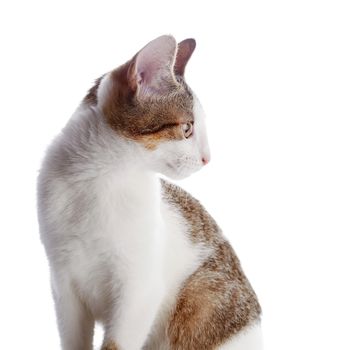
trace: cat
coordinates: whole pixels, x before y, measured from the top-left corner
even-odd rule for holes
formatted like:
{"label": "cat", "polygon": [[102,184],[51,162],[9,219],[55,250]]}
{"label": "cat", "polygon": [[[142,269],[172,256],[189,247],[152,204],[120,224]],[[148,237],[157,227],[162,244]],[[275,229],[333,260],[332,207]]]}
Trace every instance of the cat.
{"label": "cat", "polygon": [[243,272],[238,259],[216,223],[198,201],[179,187],[157,176],[158,172],[172,179],[182,179],[201,169],[211,159],[206,133],[204,112],[198,99],[186,83],[184,77],[185,68],[196,46],[195,39],[187,39],[178,43],[171,35],[164,35],[150,42],[125,64],[99,78],[83,100],[65,127],[48,149],[38,177],[38,214],[41,237],[49,261],[53,295],[62,350],[92,350],[95,322],[100,322],[104,329],[103,350],[198,350],[225,349],[254,350],[261,349],[260,321],[261,309],[255,293]]}

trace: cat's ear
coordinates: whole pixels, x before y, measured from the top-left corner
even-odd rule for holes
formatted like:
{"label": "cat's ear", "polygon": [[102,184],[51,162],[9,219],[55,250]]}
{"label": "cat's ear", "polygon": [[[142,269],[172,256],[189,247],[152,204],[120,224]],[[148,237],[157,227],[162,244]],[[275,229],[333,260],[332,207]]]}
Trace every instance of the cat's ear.
{"label": "cat's ear", "polygon": [[183,76],[185,71],[185,68],[196,46],[196,42],[194,39],[190,38],[191,39],[186,39],[179,43],[174,67],[174,73],[179,76]]}
{"label": "cat's ear", "polygon": [[175,80],[173,70],[176,52],[177,48],[177,44],[173,36],[165,35],[157,38],[149,43],[137,53],[133,60],[128,72],[128,79],[131,87],[140,97],[157,94],[163,94],[168,91]]}

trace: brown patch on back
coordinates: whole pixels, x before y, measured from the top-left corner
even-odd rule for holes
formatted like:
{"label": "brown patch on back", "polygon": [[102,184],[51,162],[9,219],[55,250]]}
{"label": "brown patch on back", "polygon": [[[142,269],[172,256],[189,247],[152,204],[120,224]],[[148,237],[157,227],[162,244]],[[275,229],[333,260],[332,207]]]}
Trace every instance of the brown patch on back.
{"label": "brown patch on back", "polygon": [[229,243],[224,239],[218,226],[198,201],[177,186],[162,181],[163,193],[165,199],[177,207],[188,223],[190,227],[191,238],[194,243],[204,243],[214,250],[211,255],[185,282],[178,295],[177,302],[169,321],[167,332],[173,350],[215,349],[226,340],[260,318],[261,309],[256,296],[249,282],[244,274],[239,261]]}

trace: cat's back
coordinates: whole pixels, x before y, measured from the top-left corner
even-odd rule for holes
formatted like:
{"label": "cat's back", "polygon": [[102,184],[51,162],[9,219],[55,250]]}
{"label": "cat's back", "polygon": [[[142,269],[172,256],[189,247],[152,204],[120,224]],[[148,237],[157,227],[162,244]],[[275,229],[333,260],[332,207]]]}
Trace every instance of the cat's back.
{"label": "cat's back", "polygon": [[[173,210],[179,212],[186,224],[188,237],[194,246],[206,247],[207,255],[195,271],[187,277],[178,292],[176,299],[176,304],[168,320],[167,332],[170,344],[175,348],[181,343],[184,349],[211,349],[232,339],[251,327],[259,323],[261,310],[257,297],[242,269],[240,262],[231,246],[222,234],[221,230],[215,221],[197,199],[179,187],[162,179],[162,193],[163,199]],[[198,329],[196,325],[198,321],[201,325]]]}
{"label": "cat's back", "polygon": [[187,224],[188,228],[189,237],[193,243],[201,243],[213,247],[223,240],[220,228],[216,222],[199,201],[186,191],[180,187],[163,179],[161,180],[162,190],[162,196],[163,200],[181,215]]}

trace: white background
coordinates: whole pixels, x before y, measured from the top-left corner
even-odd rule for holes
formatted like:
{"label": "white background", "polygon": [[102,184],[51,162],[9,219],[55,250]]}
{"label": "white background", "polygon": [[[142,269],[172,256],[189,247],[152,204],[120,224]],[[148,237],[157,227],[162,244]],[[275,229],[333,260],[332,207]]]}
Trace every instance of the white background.
{"label": "white background", "polygon": [[60,349],[49,285],[48,265],[39,238],[36,218],[35,189],[36,176],[46,147],[63,126],[95,78],[127,60],[149,41],[160,35],[170,33],[180,40],[191,36],[197,40],[197,48],[187,68],[187,80],[200,98],[207,114],[212,157],[210,165],[181,184],[201,200],[217,220],[232,243],[259,297],[264,310],[263,323],[266,349],[284,350],[309,349],[350,349],[349,318],[350,314],[349,251],[350,217],[350,13],[347,1],[298,0],[290,1],[201,1],[133,1],[9,1],[0,5],[1,64],[0,69],[1,127],[0,148],[1,169],[0,316],[1,349]]}

